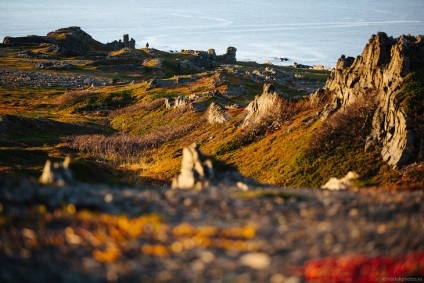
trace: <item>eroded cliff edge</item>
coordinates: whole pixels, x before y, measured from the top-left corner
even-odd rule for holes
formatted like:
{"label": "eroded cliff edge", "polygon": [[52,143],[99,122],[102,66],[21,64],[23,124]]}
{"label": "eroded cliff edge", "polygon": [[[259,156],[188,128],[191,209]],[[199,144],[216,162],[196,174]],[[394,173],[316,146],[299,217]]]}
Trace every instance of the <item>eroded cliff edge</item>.
{"label": "eroded cliff edge", "polygon": [[356,58],[343,56],[339,59],[335,69],[328,80],[323,90],[318,91],[315,96],[324,94],[331,97],[331,103],[326,106],[322,114],[324,119],[338,111],[342,111],[349,105],[361,99],[375,104],[371,131],[368,136],[366,148],[373,146],[380,146],[383,159],[390,165],[394,167],[399,167],[423,159],[423,136],[421,127],[423,112],[423,95],[424,36],[403,35],[398,38],[390,37],[381,32],[372,36],[361,55]]}

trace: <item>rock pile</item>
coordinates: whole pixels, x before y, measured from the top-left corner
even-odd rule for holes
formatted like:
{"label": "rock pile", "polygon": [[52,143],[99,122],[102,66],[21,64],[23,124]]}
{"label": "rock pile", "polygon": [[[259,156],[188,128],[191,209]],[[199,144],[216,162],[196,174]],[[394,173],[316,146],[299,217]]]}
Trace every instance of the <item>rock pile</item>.
{"label": "rock pile", "polygon": [[356,58],[342,56],[337,63],[336,69],[331,75],[324,88],[325,92],[332,95],[332,101],[323,112],[323,118],[343,109],[363,97],[374,96],[374,100],[377,106],[373,117],[372,130],[367,140],[368,145],[373,144],[380,146],[383,159],[390,165],[397,167],[408,164],[414,161],[421,143],[417,138],[415,127],[409,116],[408,110],[400,102],[405,99],[402,88],[408,75],[417,71],[422,65],[424,61],[424,36],[418,36],[404,35],[398,38],[389,37],[382,32],[372,36],[362,54]]}

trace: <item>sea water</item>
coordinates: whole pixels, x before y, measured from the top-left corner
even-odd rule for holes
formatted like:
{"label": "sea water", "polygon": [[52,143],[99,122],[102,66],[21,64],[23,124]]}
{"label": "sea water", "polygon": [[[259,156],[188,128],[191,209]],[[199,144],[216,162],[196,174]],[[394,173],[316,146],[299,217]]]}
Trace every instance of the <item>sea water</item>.
{"label": "sea water", "polygon": [[283,64],[278,58],[283,57],[291,59],[285,64],[299,63],[310,65],[322,64],[329,67],[334,67],[340,55],[359,56],[371,35],[381,31],[396,37],[402,34],[424,35],[424,0],[358,0],[354,1],[336,0],[175,0],[71,0],[0,0],[0,37],[8,36],[45,35],[50,31],[69,26],[78,26],[98,40],[105,43],[122,38],[123,33],[128,33],[136,40],[138,48],[144,47],[148,41],[150,47],[166,51],[186,49],[203,50],[214,48],[218,54],[223,54],[228,46],[237,47],[237,60],[264,62],[268,60],[276,64]]}

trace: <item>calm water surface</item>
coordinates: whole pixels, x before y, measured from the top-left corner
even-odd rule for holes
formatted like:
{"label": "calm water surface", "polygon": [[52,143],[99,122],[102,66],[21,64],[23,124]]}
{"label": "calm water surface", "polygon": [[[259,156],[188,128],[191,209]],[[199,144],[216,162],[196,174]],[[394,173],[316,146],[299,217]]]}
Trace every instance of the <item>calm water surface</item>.
{"label": "calm water surface", "polygon": [[217,53],[224,53],[228,45],[238,48],[237,56],[239,60],[253,60],[259,62],[267,60],[277,63],[276,57],[290,57],[288,64],[295,62],[312,65],[321,64],[333,67],[341,54],[356,56],[360,54],[371,35],[381,31],[396,37],[402,34],[424,34],[424,0],[359,0],[355,1],[333,0],[263,0],[259,1],[249,0],[184,0],[180,1],[174,0],[120,0],[109,1],[91,0],[42,0],[38,1],[20,0],[0,0],[0,36],[22,36],[30,34],[45,35],[50,31],[69,26],[79,26],[99,41],[106,42],[121,38],[123,33],[129,33],[137,42],[137,47],[144,47],[147,41],[154,48],[165,50],[195,49],[200,50],[215,49]]}

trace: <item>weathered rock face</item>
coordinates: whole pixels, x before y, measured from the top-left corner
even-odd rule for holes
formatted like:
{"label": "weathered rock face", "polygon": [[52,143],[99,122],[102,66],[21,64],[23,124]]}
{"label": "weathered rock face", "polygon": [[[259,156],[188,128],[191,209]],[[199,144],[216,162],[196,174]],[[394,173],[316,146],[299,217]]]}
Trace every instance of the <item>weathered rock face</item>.
{"label": "weathered rock face", "polygon": [[66,51],[82,52],[95,51],[109,51],[118,50],[124,48],[135,48],[135,40],[133,39],[129,40],[128,34],[124,35],[122,40],[104,44],[97,41],[79,27],[70,27],[66,28],[62,28],[47,34],[47,36],[38,36],[34,35],[23,37],[5,37],[3,43],[4,44],[20,46],[30,46],[42,44],[53,44],[59,46],[63,52]]}
{"label": "weathered rock face", "polygon": [[224,111],[223,111],[222,107],[217,104],[213,102],[212,102],[209,107],[207,113],[207,119],[210,124],[218,123],[221,124],[226,123],[229,119],[228,114]]}
{"label": "weathered rock face", "polygon": [[323,113],[324,118],[333,113],[341,111],[361,97],[373,96],[377,106],[373,118],[372,129],[367,142],[380,144],[382,148],[381,152],[384,160],[393,166],[401,166],[412,162],[416,151],[417,140],[406,109],[403,109],[398,101],[405,78],[409,74],[416,71],[419,66],[424,63],[424,36],[413,37],[407,34],[395,39],[382,32],[372,36],[361,55],[356,58],[342,56],[339,60],[335,70],[327,82],[324,90],[332,95],[332,103],[327,105]]}
{"label": "weathered rock face", "polygon": [[243,123],[242,127],[244,128],[259,121],[264,117],[269,114],[269,112],[277,107],[280,99],[280,95],[276,92],[275,87],[271,84],[264,84],[263,92],[260,96],[256,96],[254,100],[246,107],[245,111],[248,113]]}

